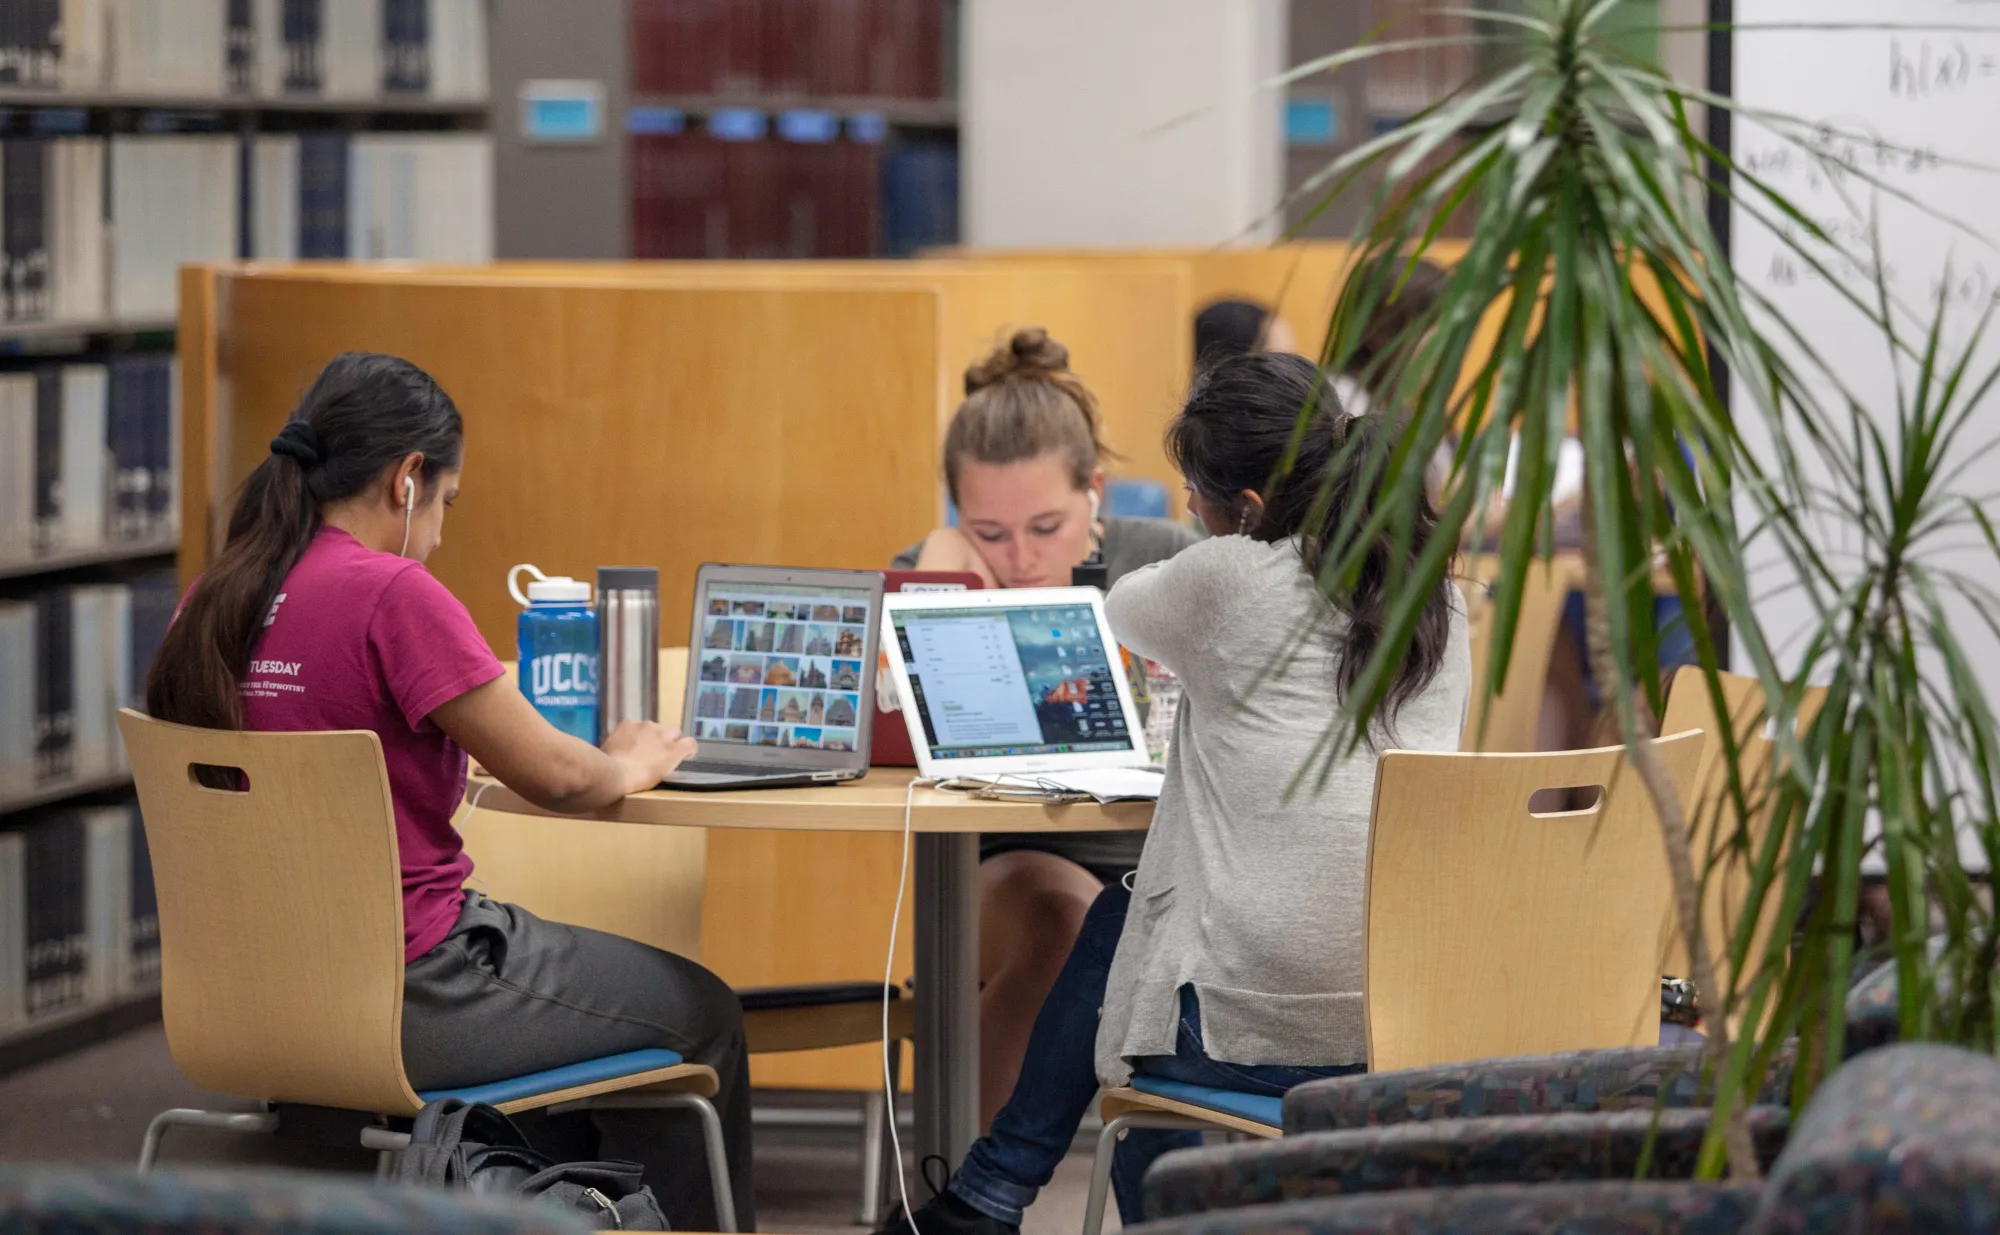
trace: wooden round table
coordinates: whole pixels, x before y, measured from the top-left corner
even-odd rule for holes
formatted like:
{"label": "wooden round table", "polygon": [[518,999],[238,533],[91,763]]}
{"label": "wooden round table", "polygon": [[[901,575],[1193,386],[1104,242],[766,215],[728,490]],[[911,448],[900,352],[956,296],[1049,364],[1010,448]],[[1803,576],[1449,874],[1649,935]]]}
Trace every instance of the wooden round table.
{"label": "wooden round table", "polygon": [[[830,831],[902,832],[907,798],[913,839],[914,933],[916,983],[915,1084],[916,1144],[919,1155],[941,1154],[955,1167],[978,1134],[978,889],[979,835],[985,832],[1079,832],[1146,829],[1152,818],[1152,803],[1052,805],[1032,802],[993,802],[927,787],[909,788],[915,769],[876,769],[859,782],[825,787],[708,793],[656,790],[636,794],[585,818],[652,826]],[[468,787],[482,809],[552,817],[496,782],[476,777]]]}

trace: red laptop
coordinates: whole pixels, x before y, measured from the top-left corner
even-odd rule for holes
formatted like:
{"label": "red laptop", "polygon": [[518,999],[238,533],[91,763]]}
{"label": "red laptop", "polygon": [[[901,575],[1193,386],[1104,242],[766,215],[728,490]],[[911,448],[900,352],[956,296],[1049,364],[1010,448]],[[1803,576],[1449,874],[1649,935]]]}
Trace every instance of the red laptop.
{"label": "red laptop", "polygon": [[[915,768],[916,761],[910,741],[906,722],[901,712],[885,713],[878,710],[872,732],[870,762],[873,767]],[[982,589],[983,585],[978,575],[968,572],[891,570],[884,572],[885,592],[956,592]],[[887,681],[886,654],[878,652],[881,662],[877,677],[878,684]],[[894,637],[885,616],[882,629],[884,638]]]}

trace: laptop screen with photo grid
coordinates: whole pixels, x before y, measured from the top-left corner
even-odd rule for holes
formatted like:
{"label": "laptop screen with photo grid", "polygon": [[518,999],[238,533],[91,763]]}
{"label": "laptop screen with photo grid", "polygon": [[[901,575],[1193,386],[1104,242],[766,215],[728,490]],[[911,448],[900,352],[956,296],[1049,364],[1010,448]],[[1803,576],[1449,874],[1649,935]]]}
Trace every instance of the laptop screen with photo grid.
{"label": "laptop screen with photo grid", "polygon": [[705,743],[844,751],[856,750],[861,707],[873,705],[860,696],[872,594],[864,589],[786,584],[722,582],[711,585],[701,598],[701,646],[691,654],[698,679],[692,735]]}

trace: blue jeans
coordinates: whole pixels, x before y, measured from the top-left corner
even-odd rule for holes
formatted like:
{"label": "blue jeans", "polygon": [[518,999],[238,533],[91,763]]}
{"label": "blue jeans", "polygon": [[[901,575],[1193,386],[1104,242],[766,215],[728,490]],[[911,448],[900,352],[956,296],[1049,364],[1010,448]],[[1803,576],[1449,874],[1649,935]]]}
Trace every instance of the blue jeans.
{"label": "blue jeans", "polygon": [[[1018,1082],[987,1135],[975,1143],[949,1184],[949,1190],[973,1209],[1015,1227],[1071,1148],[1081,1121],[1100,1088],[1094,1062],[1098,1023],[1112,960],[1124,923],[1131,895],[1120,883],[1107,886],[1088,911],[1076,943],[1036,1019]],[[1184,986],[1175,1055],[1135,1058],[1134,1071],[1186,1083],[1277,1097],[1306,1080],[1361,1072],[1362,1066],[1319,1068],[1226,1064],[1208,1058],[1203,1047],[1195,990]],[[1152,1161],[1168,1150],[1201,1145],[1199,1132],[1134,1129],[1116,1149],[1112,1179],[1121,1217],[1128,1224],[1140,1221],[1140,1182]]]}
{"label": "blue jeans", "polygon": [[[1676,595],[1655,595],[1653,609],[1658,641],[1656,658],[1660,669],[1667,673],[1679,668],[1699,663],[1691,630],[1686,622],[1682,599]],[[1565,599],[1563,622],[1573,636],[1583,660],[1584,687],[1589,705],[1594,709],[1603,707],[1602,693],[1595,680],[1589,657],[1585,597],[1581,591],[1571,591]]]}

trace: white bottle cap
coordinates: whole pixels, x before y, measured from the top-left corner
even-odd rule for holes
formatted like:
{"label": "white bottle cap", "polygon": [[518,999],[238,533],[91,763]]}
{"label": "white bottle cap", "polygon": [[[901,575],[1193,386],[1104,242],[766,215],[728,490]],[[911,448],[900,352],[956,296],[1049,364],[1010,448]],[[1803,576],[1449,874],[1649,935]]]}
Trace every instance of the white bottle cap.
{"label": "white bottle cap", "polygon": [[590,603],[592,589],[590,583],[563,576],[558,576],[532,581],[525,587],[530,602],[549,602]]}

